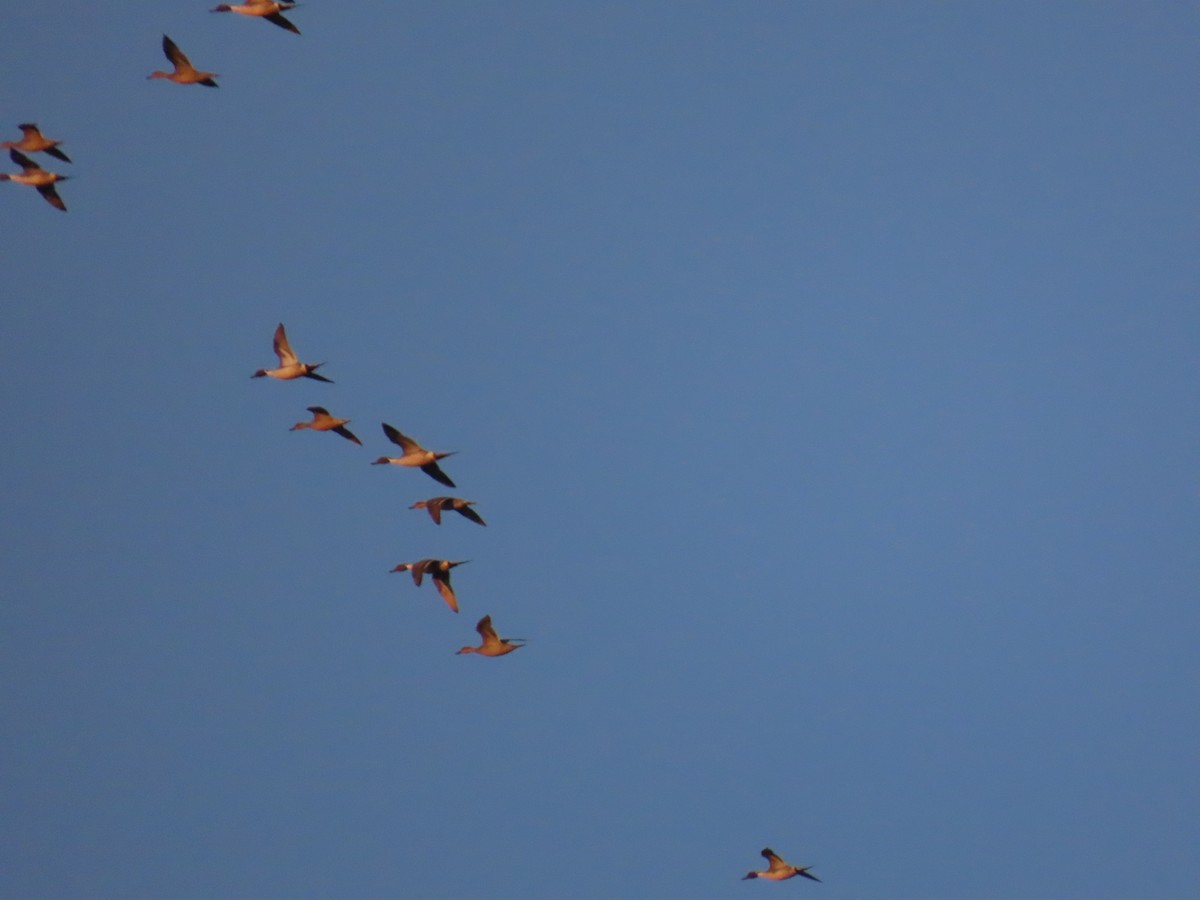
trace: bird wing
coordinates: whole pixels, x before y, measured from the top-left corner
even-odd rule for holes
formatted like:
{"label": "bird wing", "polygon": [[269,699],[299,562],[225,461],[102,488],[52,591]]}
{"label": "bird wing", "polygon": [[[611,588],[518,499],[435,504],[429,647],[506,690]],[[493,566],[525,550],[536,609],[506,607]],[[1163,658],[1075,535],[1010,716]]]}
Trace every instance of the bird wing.
{"label": "bird wing", "polygon": [[449,582],[449,572],[444,573],[433,571],[432,577],[437,588],[443,599],[454,612],[459,612],[458,602]]}
{"label": "bird wing", "polygon": [[446,499],[441,497],[428,500],[425,507],[436,525],[441,525],[441,515],[443,507],[442,502]]}
{"label": "bird wing", "polygon": [[492,624],[491,615],[484,616],[477,624],[476,630],[480,635],[483,640],[483,646],[489,646],[501,643]]}
{"label": "bird wing", "polygon": [[790,867],[782,859],[769,848],[764,848],[760,854],[769,862],[769,871],[774,871]]}
{"label": "bird wing", "polygon": [[338,425],[331,430],[343,437],[361,446],[362,446],[362,441],[344,426]]}
{"label": "bird wing", "polygon": [[415,585],[420,586],[426,572],[432,571],[436,561],[429,559],[424,559],[412,564],[411,570],[413,579]]}
{"label": "bird wing", "polygon": [[323,417],[329,418],[330,416],[327,409],[319,406],[312,406],[305,408],[314,414],[314,420],[317,420]]}
{"label": "bird wing", "polygon": [[58,209],[65,212],[66,208],[64,201],[59,196],[56,191],[53,183],[39,186],[36,188],[42,196],[53,206]]}
{"label": "bird wing", "polygon": [[423,450],[416,441],[404,435],[392,426],[386,423],[381,423],[385,435],[394,443],[398,445],[407,453]]}
{"label": "bird wing", "polygon": [[189,69],[193,68],[188,58],[172,40],[164,33],[162,45],[163,51],[167,59],[178,69]]}
{"label": "bird wing", "polygon": [[462,506],[457,508],[457,512],[471,521],[486,527],[486,523],[481,516],[468,506]]}
{"label": "bird wing", "polygon": [[422,471],[439,482],[452,488],[456,487],[455,483],[442,471],[436,462],[432,462],[420,467]]}
{"label": "bird wing", "polygon": [[36,124],[32,123],[25,123],[17,125],[25,137],[41,137],[41,133]]}
{"label": "bird wing", "polygon": [[802,869],[798,869],[797,874],[809,879],[818,882],[822,880],[811,874],[810,875],[806,868]]}
{"label": "bird wing", "polygon": [[263,16],[264,19],[280,27],[299,35],[300,33],[299,29],[290,21],[278,12]]}
{"label": "bird wing", "polygon": [[275,331],[273,341],[273,348],[279,360],[281,366],[285,366],[297,363],[298,359],[290,346],[283,323],[280,323]]}
{"label": "bird wing", "polygon": [[26,174],[31,172],[40,170],[41,168],[38,164],[15,149],[10,149],[10,158],[14,164],[21,166]]}
{"label": "bird wing", "polygon": [[60,160],[68,163],[72,162],[66,154],[54,146],[49,146],[44,148],[44,152]]}

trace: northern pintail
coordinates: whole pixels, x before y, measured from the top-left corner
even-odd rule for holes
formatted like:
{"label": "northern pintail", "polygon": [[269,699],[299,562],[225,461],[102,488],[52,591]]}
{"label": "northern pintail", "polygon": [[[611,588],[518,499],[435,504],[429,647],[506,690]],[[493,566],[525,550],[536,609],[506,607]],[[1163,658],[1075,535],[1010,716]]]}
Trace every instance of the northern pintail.
{"label": "northern pintail", "polygon": [[266,376],[283,380],[288,380],[303,377],[333,384],[332,380],[315,373],[317,369],[325,363],[308,364],[300,362],[290,346],[284,326],[281,322],[277,327],[273,340],[274,351],[279,360],[280,366],[274,369],[259,369],[250,377],[254,378]]}
{"label": "northern pintail", "polygon": [[476,628],[482,639],[482,643],[479,647],[463,646],[456,654],[465,654],[474,653],[491,657],[502,656],[524,646],[525,639],[517,638],[507,638],[503,639],[498,636],[492,624],[490,615],[486,615],[477,623]]}
{"label": "northern pintail", "polygon": [[215,73],[200,71],[193,66],[188,58],[170,38],[164,34],[162,44],[163,51],[166,57],[174,66],[174,72],[153,71],[147,78],[151,79],[162,78],[181,84],[200,84],[214,88],[219,87],[214,79],[219,76]]}
{"label": "northern pintail", "polygon": [[464,517],[482,526],[486,526],[486,522],[473,510],[469,508],[475,502],[453,497],[437,497],[426,500],[417,501],[409,509],[426,509],[435,523],[441,525],[441,511],[448,510],[456,511]]}
{"label": "northern pintail", "polygon": [[404,450],[403,456],[397,457],[380,456],[372,465],[388,464],[419,468],[437,481],[449,487],[456,487],[455,483],[437,466],[437,460],[453,455],[458,451],[436,452],[425,450],[414,440],[404,435],[388,423],[382,423],[383,431],[388,438]]}
{"label": "northern pintail", "polygon": [[43,152],[68,163],[72,162],[68,156],[57,148],[61,141],[48,139],[40,131],[37,125],[32,123],[25,123],[17,126],[23,133],[22,139],[16,142],[10,141],[0,142],[0,148],[7,149],[14,149],[27,152]]}
{"label": "northern pintail", "polygon": [[221,4],[212,9],[211,12],[232,12],[244,15],[262,18],[284,29],[299,35],[300,31],[295,25],[281,14],[281,11],[293,9],[297,4],[293,2],[274,2],[274,0],[250,0],[243,4]]}
{"label": "northern pintail", "polygon": [[20,173],[0,173],[0,181],[7,180],[35,187],[45,200],[59,210],[66,212],[65,202],[58,195],[54,186],[56,182],[66,180],[70,177],[47,171],[13,148],[10,152],[10,159],[24,170]]}
{"label": "northern pintail", "polygon": [[812,867],[797,867],[785,862],[769,848],[764,848],[760,854],[768,861],[769,867],[764,871],[752,871],[745,875],[742,880],[760,878],[777,881],[785,880],[799,875],[812,880],[820,882],[821,880],[807,871]]}
{"label": "northern pintail", "polygon": [[350,420],[332,417],[325,408],[318,406],[309,406],[308,410],[313,413],[313,420],[306,422],[297,422],[290,430],[296,430],[309,429],[319,431],[331,431],[361,446],[362,442],[354,434],[344,427]]}
{"label": "northern pintail", "polygon": [[450,569],[470,561],[466,560],[459,561],[424,559],[414,563],[401,563],[394,567],[391,572],[410,571],[415,585],[421,586],[424,574],[429,574],[443,599],[454,612],[459,612],[458,602],[450,583]]}

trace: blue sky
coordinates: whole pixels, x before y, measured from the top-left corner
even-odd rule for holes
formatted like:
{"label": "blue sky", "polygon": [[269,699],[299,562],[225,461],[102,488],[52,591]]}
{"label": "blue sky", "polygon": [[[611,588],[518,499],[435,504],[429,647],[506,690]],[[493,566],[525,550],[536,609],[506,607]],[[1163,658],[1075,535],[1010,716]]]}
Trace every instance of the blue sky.
{"label": "blue sky", "polygon": [[[337,4],[313,0],[290,13],[303,36],[194,4],[129,1],[46,16],[35,3],[8,9],[0,40],[3,140],[34,120],[71,155],[63,216],[22,185],[0,184],[6,416],[0,536],[8,550],[0,641],[3,897],[1168,898],[1189,895],[1200,828],[1197,399],[1200,13],[1181,3],[559,3]],[[439,529],[410,503],[444,492],[421,472],[367,465],[388,450],[382,420],[453,456],[443,466],[490,524],[485,530],[452,515]],[[334,385],[256,380],[280,320],[305,361],[324,361]],[[454,572],[461,615],[390,567],[427,556],[472,560]],[[221,81],[219,91],[149,80],[164,32]],[[529,646],[500,660],[454,655],[483,614]],[[739,882],[765,845],[824,881]],[[316,403],[347,419],[367,446],[290,428]]]}

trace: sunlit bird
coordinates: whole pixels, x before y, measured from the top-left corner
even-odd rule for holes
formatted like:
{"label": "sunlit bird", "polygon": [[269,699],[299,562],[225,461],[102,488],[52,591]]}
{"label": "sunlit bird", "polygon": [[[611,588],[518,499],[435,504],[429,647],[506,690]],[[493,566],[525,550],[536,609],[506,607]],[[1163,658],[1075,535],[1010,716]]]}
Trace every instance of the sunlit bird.
{"label": "sunlit bird", "polygon": [[0,148],[9,149],[14,149],[26,152],[43,152],[65,162],[71,163],[70,158],[57,147],[62,141],[48,139],[40,131],[37,125],[32,123],[25,123],[17,126],[23,133],[22,139],[16,142],[10,141],[0,142]]}
{"label": "sunlit bird", "polygon": [[243,4],[221,4],[212,9],[211,12],[231,12],[249,16],[262,18],[284,29],[299,35],[300,31],[294,24],[282,15],[281,11],[290,10],[298,4],[291,2],[274,2],[274,0],[250,0]]}
{"label": "sunlit bird", "polygon": [[437,497],[426,500],[418,501],[408,508],[413,509],[426,509],[433,520],[436,524],[441,525],[441,515],[443,511],[454,511],[478,525],[486,526],[486,522],[474,510],[470,509],[474,502],[452,497]]}
{"label": "sunlit bird", "polygon": [[479,647],[463,646],[456,654],[465,654],[474,653],[491,657],[502,656],[524,646],[525,639],[519,638],[499,638],[492,624],[491,615],[486,615],[476,624],[476,630],[482,638],[482,643]]}
{"label": "sunlit bird", "polygon": [[10,149],[10,159],[24,170],[20,173],[0,173],[0,181],[7,180],[34,187],[49,204],[62,211],[66,211],[65,203],[56,192],[55,183],[66,180],[70,177],[47,171],[15,149]]}
{"label": "sunlit bird", "polygon": [[164,54],[174,67],[174,71],[169,73],[162,71],[154,71],[146,78],[151,79],[166,79],[181,84],[200,84],[214,88],[219,87],[214,79],[219,76],[215,73],[200,71],[193,66],[188,58],[170,38],[164,34],[162,44]]}
{"label": "sunlit bird", "polygon": [[274,369],[259,369],[250,377],[255,378],[265,376],[283,380],[288,380],[303,377],[333,384],[332,379],[316,374],[316,370],[325,363],[310,364],[301,362],[292,350],[288,341],[284,326],[281,322],[275,332],[273,342],[274,351],[279,360],[279,367]]}
{"label": "sunlit bird", "polygon": [[785,862],[769,848],[764,848],[760,853],[768,862],[768,869],[764,871],[752,871],[745,875],[742,880],[759,878],[776,881],[782,881],[798,875],[820,883],[821,880],[807,871],[812,867],[797,867]]}
{"label": "sunlit bird", "polygon": [[318,406],[309,406],[308,410],[314,414],[311,421],[296,423],[290,430],[296,430],[309,429],[317,431],[331,431],[361,446],[362,442],[354,434],[344,427],[350,420],[331,416],[325,408]]}
{"label": "sunlit bird", "polygon": [[458,602],[450,583],[450,569],[470,561],[466,560],[459,561],[424,559],[414,563],[401,563],[394,567],[391,572],[410,571],[415,585],[420,586],[425,574],[429,574],[439,593],[448,606],[455,612],[459,612]]}
{"label": "sunlit bird", "polygon": [[410,467],[417,467],[440,483],[453,488],[455,484],[438,466],[437,461],[458,452],[435,452],[424,449],[413,439],[404,435],[388,423],[382,423],[383,432],[392,442],[400,446],[404,452],[400,457],[381,456],[372,463],[373,465],[388,464]]}

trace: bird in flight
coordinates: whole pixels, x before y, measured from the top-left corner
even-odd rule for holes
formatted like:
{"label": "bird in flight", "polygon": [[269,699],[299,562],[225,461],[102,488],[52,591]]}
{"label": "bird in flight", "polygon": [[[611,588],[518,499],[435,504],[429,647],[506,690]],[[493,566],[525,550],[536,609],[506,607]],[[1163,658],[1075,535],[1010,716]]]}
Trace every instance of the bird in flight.
{"label": "bird in flight", "polygon": [[450,583],[450,569],[469,561],[459,561],[424,559],[414,563],[401,563],[394,567],[390,572],[410,571],[415,585],[419,587],[425,574],[429,574],[446,604],[455,612],[459,612],[458,602]]}
{"label": "bird in flight", "polygon": [[296,423],[290,430],[296,430],[309,429],[317,431],[331,431],[361,446],[361,440],[346,428],[344,427],[350,420],[332,417],[324,407],[316,406],[306,407],[314,415],[311,421]]}
{"label": "bird in flight", "polygon": [[0,173],[0,181],[7,180],[35,187],[45,200],[55,208],[65,212],[67,207],[56,191],[55,183],[71,177],[47,171],[15,149],[10,149],[10,159],[24,170],[20,173]]}
{"label": "bird in flight", "polygon": [[388,464],[419,468],[428,475],[448,487],[456,487],[455,483],[438,467],[437,461],[456,453],[458,451],[442,452],[435,452],[424,449],[413,439],[404,435],[388,423],[382,423],[383,431],[388,438],[403,449],[404,453],[398,457],[381,456],[372,463],[373,465]]}
{"label": "bird in flight", "polygon": [[298,5],[293,2],[274,2],[274,0],[248,0],[243,4],[221,4],[212,9],[211,12],[232,12],[244,15],[262,18],[284,29],[299,35],[300,31],[293,23],[282,15],[280,11],[289,10]]}
{"label": "bird in flight", "polygon": [[821,880],[807,871],[812,867],[796,867],[786,862],[769,848],[764,848],[760,853],[768,862],[768,869],[764,871],[752,871],[745,875],[742,880],[761,878],[776,881],[782,881],[798,875],[820,883]]}
{"label": "bird in flight", "polygon": [[14,149],[27,152],[43,152],[65,162],[71,163],[70,157],[57,148],[61,141],[48,139],[40,131],[37,125],[32,123],[25,123],[17,126],[24,134],[20,141],[12,141],[0,142],[0,148],[7,149]]}
{"label": "bird in flight", "polygon": [[308,364],[300,362],[290,346],[284,326],[281,322],[275,332],[273,342],[274,351],[279,360],[279,367],[274,369],[259,369],[250,377],[254,378],[267,376],[278,379],[287,380],[303,377],[333,384],[332,380],[315,373],[317,369],[325,363]]}
{"label": "bird in flight", "polygon": [[504,655],[524,646],[524,639],[518,638],[499,638],[492,624],[491,615],[485,615],[475,626],[482,639],[480,647],[464,646],[456,654],[464,654],[475,653],[485,656],[494,657]]}
{"label": "bird in flight", "polygon": [[454,511],[481,526],[486,526],[486,522],[474,510],[470,509],[474,502],[452,497],[437,497],[426,500],[420,500],[413,504],[409,509],[426,509],[433,520],[436,524],[441,525],[441,512],[449,510]]}
{"label": "bird in flight", "polygon": [[174,67],[174,71],[169,73],[162,71],[154,71],[146,78],[151,79],[166,79],[181,84],[200,84],[214,88],[218,87],[215,78],[219,77],[214,73],[197,70],[192,64],[188,58],[170,38],[163,34],[162,47],[164,54]]}

